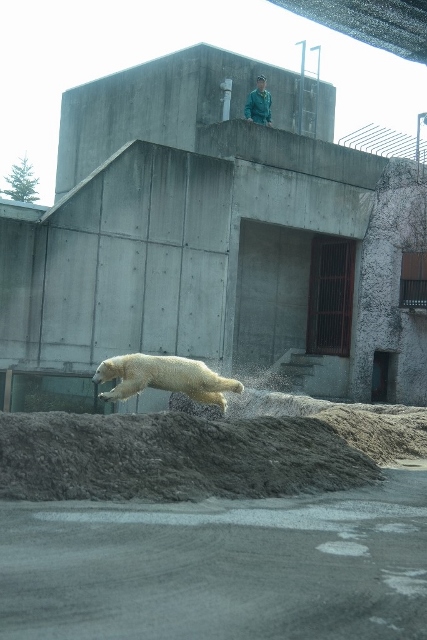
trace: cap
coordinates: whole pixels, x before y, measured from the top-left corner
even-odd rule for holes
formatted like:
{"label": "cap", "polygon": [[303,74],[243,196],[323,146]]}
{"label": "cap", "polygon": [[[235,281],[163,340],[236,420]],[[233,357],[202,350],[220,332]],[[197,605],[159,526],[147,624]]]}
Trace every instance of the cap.
{"label": "cap", "polygon": [[260,81],[265,81],[267,80],[265,76],[263,75],[258,75],[257,77],[257,81],[262,80]]}

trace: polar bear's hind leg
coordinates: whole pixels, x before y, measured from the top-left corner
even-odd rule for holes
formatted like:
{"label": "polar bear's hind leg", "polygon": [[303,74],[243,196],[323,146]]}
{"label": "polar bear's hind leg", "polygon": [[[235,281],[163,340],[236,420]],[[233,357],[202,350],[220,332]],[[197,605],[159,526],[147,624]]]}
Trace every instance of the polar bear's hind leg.
{"label": "polar bear's hind leg", "polygon": [[199,391],[187,391],[186,394],[192,399],[198,402],[208,404],[214,404],[219,406],[223,411],[225,413],[227,406],[227,402],[225,398],[222,393],[218,392],[208,392],[197,390]]}
{"label": "polar bear's hind leg", "polygon": [[210,392],[214,392],[231,391],[237,393],[241,393],[244,391],[244,387],[242,383],[237,380],[222,377],[214,373],[210,379],[202,381],[202,386],[203,390]]}

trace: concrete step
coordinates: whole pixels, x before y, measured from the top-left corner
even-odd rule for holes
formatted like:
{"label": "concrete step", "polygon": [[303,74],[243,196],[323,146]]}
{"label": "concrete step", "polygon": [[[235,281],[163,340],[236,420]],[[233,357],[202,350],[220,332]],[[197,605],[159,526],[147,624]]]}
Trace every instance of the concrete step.
{"label": "concrete step", "polygon": [[303,391],[304,385],[304,375],[302,375],[298,372],[297,374],[293,373],[289,373],[280,369],[274,379],[274,381],[270,382],[270,386],[274,387],[275,391],[286,393],[298,392]]}
{"label": "concrete step", "polygon": [[318,395],[314,394],[310,396],[314,399],[323,400],[334,403],[343,404],[352,404],[354,403],[351,399],[347,398],[338,398],[334,396]]}
{"label": "concrete step", "polygon": [[311,364],[292,364],[282,363],[280,367],[280,374],[291,377],[296,376],[304,377],[303,376],[315,376],[314,366]]}
{"label": "concrete step", "polygon": [[323,355],[308,354],[304,354],[292,353],[290,360],[291,364],[316,365],[323,365]]}

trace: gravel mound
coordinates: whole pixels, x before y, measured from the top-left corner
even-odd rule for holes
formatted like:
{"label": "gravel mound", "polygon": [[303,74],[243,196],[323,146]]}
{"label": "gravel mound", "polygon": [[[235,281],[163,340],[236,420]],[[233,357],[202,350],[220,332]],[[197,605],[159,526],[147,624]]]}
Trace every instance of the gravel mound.
{"label": "gravel mound", "polygon": [[264,417],[228,422],[212,422],[182,413],[169,413],[99,416],[49,412],[29,414],[0,414],[0,498],[30,500],[96,499],[103,500],[142,499],[152,501],[200,500],[212,496],[231,498],[259,498],[348,489],[378,480],[382,472],[370,458],[348,445],[329,424],[318,418],[278,418]]}
{"label": "gravel mound", "polygon": [[227,498],[264,498],[349,489],[377,482],[383,478],[381,467],[401,458],[427,458],[427,411],[423,408],[397,406],[340,404],[299,396],[247,390],[244,400],[232,402],[226,419],[215,420],[176,411],[148,414],[108,415],[71,414],[63,412],[29,413],[0,413],[0,499],[29,500],[124,500],[137,499],[150,502],[197,501],[213,496]]}

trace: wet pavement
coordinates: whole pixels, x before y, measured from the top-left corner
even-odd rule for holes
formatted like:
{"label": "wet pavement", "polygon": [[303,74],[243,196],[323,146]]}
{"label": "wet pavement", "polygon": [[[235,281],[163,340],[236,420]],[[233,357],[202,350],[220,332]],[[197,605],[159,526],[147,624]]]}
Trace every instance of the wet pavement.
{"label": "wet pavement", "polygon": [[386,480],[375,486],[357,490],[283,499],[229,501],[212,499],[200,503],[148,504],[137,502],[0,502],[0,637],[9,640],[91,639],[198,640],[352,640],[427,639],[427,461],[402,461],[393,469],[386,469]]}

